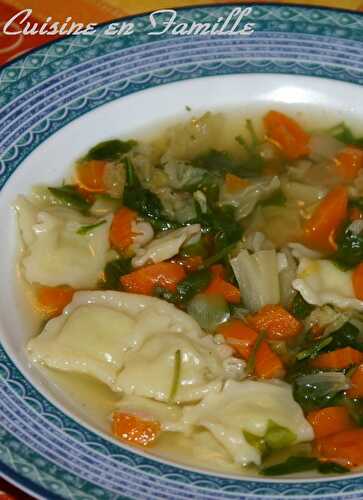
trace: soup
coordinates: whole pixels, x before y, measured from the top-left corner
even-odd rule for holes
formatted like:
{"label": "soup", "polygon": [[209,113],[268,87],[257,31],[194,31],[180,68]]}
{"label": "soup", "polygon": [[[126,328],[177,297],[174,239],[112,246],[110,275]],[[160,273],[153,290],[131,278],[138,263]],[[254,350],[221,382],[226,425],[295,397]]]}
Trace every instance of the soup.
{"label": "soup", "polygon": [[324,473],[344,473],[363,464],[363,304],[363,141],[344,124],[314,131],[283,113],[269,109],[261,118],[246,119],[243,125],[213,112],[169,128],[158,137],[143,141],[112,139],[96,145],[76,162],[62,184],[55,186],[34,186],[29,196],[19,196],[16,205],[23,247],[18,266],[33,310],[42,320],[42,326],[26,347],[31,360],[70,395],[81,416],[91,412],[94,425],[124,442],[182,462],[230,472],[256,471],[269,476],[315,470]]}

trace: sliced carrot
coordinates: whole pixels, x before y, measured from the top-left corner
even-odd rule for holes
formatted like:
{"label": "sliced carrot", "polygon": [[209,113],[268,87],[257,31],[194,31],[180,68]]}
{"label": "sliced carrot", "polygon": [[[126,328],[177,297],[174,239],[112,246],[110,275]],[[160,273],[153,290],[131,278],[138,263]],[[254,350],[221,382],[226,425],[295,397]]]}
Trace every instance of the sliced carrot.
{"label": "sliced carrot", "polygon": [[363,212],[359,209],[360,208],[354,207],[350,210],[349,215],[349,217],[351,221],[358,220],[362,220],[363,218]]}
{"label": "sliced carrot", "polygon": [[336,250],[335,236],[341,225],[348,216],[348,194],[346,188],[340,186],[331,191],[320,203],[313,213],[312,217],[308,220],[304,227],[304,241],[306,245],[317,250],[325,252],[332,252]]}
{"label": "sliced carrot", "polygon": [[246,360],[250,356],[253,346],[255,343],[258,336],[257,332],[247,325],[242,321],[238,319],[233,319],[220,325],[217,330],[219,334],[223,335],[227,342],[240,354],[242,358]]}
{"label": "sliced carrot", "polygon": [[264,331],[266,332],[270,340],[283,340],[297,335],[301,332],[303,327],[301,323],[285,309],[280,305],[266,305],[255,314],[249,318],[250,325],[259,332]]}
{"label": "sliced carrot", "polygon": [[223,266],[217,265],[211,267],[213,277],[208,287],[204,293],[209,294],[221,294],[225,298],[227,302],[234,304],[239,304],[241,300],[240,290],[236,287],[230,283],[224,280],[224,274],[225,274]]}
{"label": "sliced carrot", "polygon": [[38,289],[36,294],[37,302],[39,309],[43,312],[49,315],[53,316],[61,314],[63,310],[72,300],[75,290],[72,288],[67,286],[49,287],[42,286]]}
{"label": "sliced carrot", "polygon": [[264,124],[267,137],[276,145],[289,160],[294,160],[308,155],[310,151],[309,146],[310,137],[295,120],[282,113],[275,111],[270,111],[264,118]]}
{"label": "sliced carrot", "polygon": [[363,363],[356,368],[351,378],[351,387],[347,392],[348,397],[351,398],[363,398]]}
{"label": "sliced carrot", "polygon": [[186,277],[186,273],[182,266],[176,263],[168,262],[162,262],[143,267],[121,277],[120,281],[123,288],[126,292],[148,295],[152,295],[155,287],[162,287],[172,292],[176,292],[176,285]]}
{"label": "sliced carrot", "polygon": [[332,461],[347,467],[355,467],[363,465],[363,429],[361,428],[348,430],[324,437],[316,440],[314,448],[314,454],[318,456],[320,460],[327,461]]}
{"label": "sliced carrot", "polygon": [[344,347],[331,352],[321,354],[311,361],[311,365],[316,368],[325,369],[341,369],[346,368],[354,364],[360,364],[363,360],[363,353],[357,350],[350,347]]}
{"label": "sliced carrot", "polygon": [[354,428],[355,425],[346,408],[341,406],[334,406],[311,411],[307,414],[307,419],[313,428],[315,437],[317,439],[321,438],[347,430]]}
{"label": "sliced carrot", "polygon": [[76,177],[76,181],[79,187],[84,190],[89,192],[96,193],[101,193],[106,191],[106,188],[104,180],[106,169],[107,162],[100,160],[92,160],[81,163],[77,166],[75,173]]}
{"label": "sliced carrot", "polygon": [[359,300],[363,300],[363,263],[361,263],[354,269],[352,277],[353,287],[355,295]]}
{"label": "sliced carrot", "polygon": [[276,378],[283,378],[285,374],[284,366],[279,356],[274,352],[266,341],[263,341],[256,351],[255,360],[255,369],[254,374],[259,378],[267,379]]}
{"label": "sliced carrot", "polygon": [[136,220],[137,216],[136,212],[133,211],[126,207],[121,207],[115,214],[112,220],[110,231],[110,242],[117,250],[124,251],[132,244],[134,235],[132,231],[132,223]]}
{"label": "sliced carrot", "polygon": [[227,173],[225,177],[225,185],[227,190],[232,193],[236,192],[245,188],[250,184],[248,180],[244,179],[241,178],[235,175]]}
{"label": "sliced carrot", "polygon": [[161,427],[159,422],[152,420],[145,420],[135,415],[119,412],[114,412],[112,416],[112,434],[119,439],[135,445],[146,447],[152,444],[160,434],[161,430]]}
{"label": "sliced carrot", "polygon": [[363,168],[363,149],[358,148],[353,146],[346,146],[337,156],[335,160],[337,173],[343,179],[347,181],[352,181],[358,174],[359,170]]}

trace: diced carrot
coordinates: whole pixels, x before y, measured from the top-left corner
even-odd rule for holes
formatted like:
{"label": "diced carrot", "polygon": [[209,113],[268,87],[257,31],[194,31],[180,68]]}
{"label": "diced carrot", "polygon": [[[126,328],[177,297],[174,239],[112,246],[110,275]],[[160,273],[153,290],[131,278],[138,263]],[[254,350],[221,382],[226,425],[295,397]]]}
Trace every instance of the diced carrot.
{"label": "diced carrot", "polygon": [[38,289],[36,294],[37,302],[39,309],[43,312],[49,315],[53,316],[61,314],[63,310],[72,300],[75,290],[72,288],[67,286],[49,287],[43,286]]}
{"label": "diced carrot", "polygon": [[351,387],[347,392],[348,397],[351,398],[363,398],[363,363],[356,368],[351,378]]}
{"label": "diced carrot", "polygon": [[314,410],[308,413],[307,419],[313,428],[315,437],[315,439],[319,439],[340,432],[354,428],[355,425],[346,408],[341,406],[333,406],[330,407]]}
{"label": "diced carrot", "polygon": [[264,118],[264,125],[268,139],[276,145],[289,160],[294,160],[308,155],[310,151],[309,146],[310,137],[295,120],[282,113],[275,111],[270,111]]}
{"label": "diced carrot", "polygon": [[133,211],[126,207],[122,207],[115,213],[111,223],[110,234],[110,242],[116,249],[120,251],[124,251],[132,244],[134,235],[132,231],[132,223],[136,220],[137,216],[136,212]]}
{"label": "diced carrot", "polygon": [[351,221],[358,220],[362,220],[363,218],[363,212],[359,209],[360,208],[354,207],[350,210],[349,214],[349,218]]}
{"label": "diced carrot", "polygon": [[255,358],[255,368],[254,372],[257,377],[265,379],[278,378],[283,378],[285,374],[284,366],[279,356],[274,352],[266,341],[263,341],[256,351]]}
{"label": "diced carrot", "polygon": [[285,309],[280,305],[266,305],[254,315],[249,317],[249,322],[253,328],[260,332],[265,330],[270,340],[283,340],[297,335],[301,332],[303,327],[301,323]]}
{"label": "diced carrot", "polygon": [[230,283],[224,280],[224,274],[225,274],[223,266],[217,265],[211,267],[213,277],[208,287],[204,293],[209,294],[220,294],[224,297],[227,302],[235,304],[239,304],[241,300],[240,291],[239,289]]}
{"label": "diced carrot", "polygon": [[176,292],[176,285],[186,277],[186,273],[182,266],[176,263],[166,262],[162,262],[143,267],[121,277],[120,281],[123,288],[126,292],[148,295],[152,295],[155,287],[160,286],[172,292]]}
{"label": "diced carrot", "polygon": [[334,351],[321,354],[311,361],[311,365],[316,368],[325,369],[341,369],[349,367],[350,365],[362,363],[363,359],[363,353],[357,350],[350,347],[344,347],[346,348],[341,348]]}
{"label": "diced carrot", "polygon": [[363,263],[361,263],[354,269],[352,277],[353,287],[355,295],[359,300],[363,300]]}
{"label": "diced carrot", "polygon": [[106,162],[102,160],[92,160],[81,163],[77,166],[75,171],[76,179],[77,184],[84,190],[94,193],[101,193],[106,191],[106,188],[104,180],[106,168]]}
{"label": "diced carrot", "polygon": [[186,271],[190,272],[197,271],[203,263],[203,258],[199,255],[195,255],[197,256],[192,256],[186,257],[182,256],[172,260],[172,262],[174,262],[182,266]]}
{"label": "diced carrot", "polygon": [[355,467],[363,465],[363,428],[357,428],[340,432],[336,434],[321,438],[316,440],[314,448],[314,453],[321,461],[332,461],[347,467]]}
{"label": "diced carrot", "polygon": [[239,353],[242,358],[246,360],[250,356],[253,346],[255,343],[258,336],[257,332],[247,325],[242,321],[238,319],[234,319],[222,324],[218,327],[217,332],[222,335],[231,346]]}
{"label": "diced carrot", "polygon": [[359,170],[363,168],[363,149],[358,148],[353,146],[346,146],[337,156],[335,160],[337,173],[343,179],[347,181],[352,181],[358,174]]}
{"label": "diced carrot", "polygon": [[235,175],[227,173],[225,177],[225,185],[227,190],[232,193],[241,190],[245,188],[250,184],[248,180],[244,179],[241,178]]}
{"label": "diced carrot", "polygon": [[132,444],[145,447],[151,445],[158,437],[161,431],[161,427],[159,422],[152,420],[145,420],[135,415],[119,412],[114,412],[112,416],[112,434],[117,438]]}
{"label": "diced carrot", "polygon": [[311,218],[307,221],[304,227],[304,243],[308,246],[317,250],[325,252],[332,252],[336,250],[335,236],[338,230],[344,221],[348,216],[348,194],[346,188],[339,186],[331,191],[320,203],[313,213]]}

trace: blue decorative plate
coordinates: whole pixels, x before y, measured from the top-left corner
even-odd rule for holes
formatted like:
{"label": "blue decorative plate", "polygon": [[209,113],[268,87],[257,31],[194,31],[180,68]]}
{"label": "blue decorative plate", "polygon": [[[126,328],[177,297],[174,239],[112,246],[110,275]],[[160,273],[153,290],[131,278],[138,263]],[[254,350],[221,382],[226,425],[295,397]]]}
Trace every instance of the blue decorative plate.
{"label": "blue decorative plate", "polygon": [[[126,132],[150,117],[167,117],[177,109],[172,102],[197,105],[199,99],[209,106],[231,104],[237,92],[245,93],[241,102],[246,102],[246,88],[253,98],[253,88],[265,89],[266,102],[284,101],[328,105],[341,98],[341,108],[358,116],[362,114],[363,56],[363,15],[344,11],[276,5],[248,5],[252,9],[240,24],[253,23],[254,33],[249,35],[173,34],[170,29],[164,34],[150,35],[155,30],[148,15],[127,19],[134,24],[134,34],[122,36],[110,35],[110,25],[99,26],[93,34],[68,37],[29,53],[3,68],[0,73],[0,190],[0,228],[9,213],[9,204],[16,190],[32,183],[31,157],[33,162],[58,144],[68,155],[64,165],[98,138],[111,136],[114,129]],[[2,344],[0,348],[0,468],[5,477],[37,496],[47,498],[67,498],[72,500],[129,498],[136,499],[269,499],[294,498],[354,499],[363,498],[363,478],[358,474],[335,479],[329,478],[272,481],[222,476],[177,466],[116,445],[90,426],[81,424],[49,396],[47,386],[33,376],[26,361],[21,323],[17,323],[17,310],[10,285],[11,273],[3,263],[0,267],[0,333]],[[186,29],[194,23],[221,23],[238,6],[225,5],[178,10],[177,23],[185,23]],[[9,255],[14,255],[14,245],[8,250],[7,243],[14,229],[14,225],[3,233],[0,253],[2,262],[11,262]],[[116,120],[115,109],[128,110],[120,115],[121,128],[109,122]],[[99,118],[105,129],[96,135],[93,128]],[[51,178],[52,162],[42,174]],[[158,16],[158,30],[162,31],[162,17]],[[285,99],[278,93],[283,88]],[[325,89],[329,98],[324,102]]]}

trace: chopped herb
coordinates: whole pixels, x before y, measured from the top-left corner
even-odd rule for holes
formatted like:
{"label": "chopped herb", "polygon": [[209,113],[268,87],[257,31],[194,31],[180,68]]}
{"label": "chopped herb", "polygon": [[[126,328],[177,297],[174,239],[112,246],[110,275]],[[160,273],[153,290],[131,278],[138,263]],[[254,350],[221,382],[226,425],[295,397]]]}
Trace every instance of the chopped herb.
{"label": "chopped herb", "polygon": [[299,456],[291,456],[284,462],[270,466],[261,470],[261,474],[267,476],[275,476],[289,474],[297,473],[305,471],[313,470],[317,468],[319,464],[319,462],[316,458]]}
{"label": "chopped herb", "polygon": [[262,201],[261,204],[263,206],[283,206],[285,205],[287,200],[286,197],[282,191],[283,190],[278,190],[268,198]]}
{"label": "chopped herb", "polygon": [[248,359],[246,366],[246,373],[250,375],[254,372],[255,365],[256,359],[256,354],[262,342],[265,338],[266,336],[266,332],[262,331],[261,331],[258,336],[254,345],[251,353]]}
{"label": "chopped herb", "polygon": [[337,251],[333,257],[336,261],[348,267],[354,267],[363,261],[363,231],[359,234],[354,233],[348,229],[350,223],[345,225],[345,226],[338,236],[336,241],[337,247]]}
{"label": "chopped herb", "polygon": [[65,185],[59,188],[55,187],[48,187],[49,192],[54,196],[66,206],[70,208],[73,208],[83,213],[87,212],[91,205],[77,190],[75,186]]}
{"label": "chopped herb", "polygon": [[333,337],[326,337],[319,341],[316,341],[308,348],[304,350],[299,352],[296,356],[296,359],[300,361],[306,358],[313,359],[325,348],[333,341]]}
{"label": "chopped herb", "polygon": [[77,234],[81,235],[85,235],[97,228],[106,223],[106,220],[103,220],[93,224],[81,226],[77,231]]}
{"label": "chopped herb", "polygon": [[175,352],[174,361],[174,371],[170,394],[169,399],[169,401],[173,401],[175,397],[179,387],[180,382],[181,370],[181,352],[182,351],[178,350]]}
{"label": "chopped herb", "polygon": [[119,158],[123,155],[129,152],[133,147],[137,145],[137,142],[133,140],[125,141],[115,139],[102,142],[90,149],[85,158],[87,160],[115,160]]}
{"label": "chopped herb", "polygon": [[181,282],[177,285],[177,292],[179,297],[182,302],[186,302],[190,300],[194,296],[200,292],[208,286],[212,278],[212,275],[210,271],[206,269],[201,270],[197,271],[191,273]]}
{"label": "chopped herb", "polygon": [[188,105],[185,106],[186,111],[190,112],[191,110],[192,112],[192,108]]}
{"label": "chopped herb", "polygon": [[292,303],[290,309],[291,314],[296,318],[302,320],[306,318],[313,310],[314,308],[315,307],[306,302],[300,293],[298,293],[294,298]]}
{"label": "chopped herb", "polygon": [[131,258],[124,259],[120,258],[111,261],[106,264],[104,271],[104,282],[102,285],[103,289],[110,290],[120,290],[120,277],[132,271]]}

